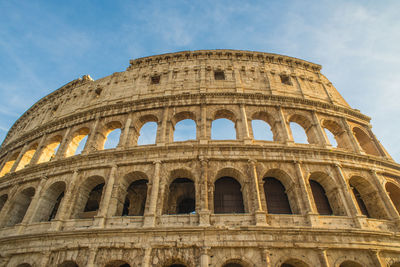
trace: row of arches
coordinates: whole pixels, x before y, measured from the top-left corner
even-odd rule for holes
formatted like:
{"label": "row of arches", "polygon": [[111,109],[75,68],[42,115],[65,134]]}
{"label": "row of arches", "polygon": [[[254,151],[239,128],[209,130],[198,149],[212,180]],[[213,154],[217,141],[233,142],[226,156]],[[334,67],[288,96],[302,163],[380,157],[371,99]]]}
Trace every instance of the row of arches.
{"label": "row of arches", "polygon": [[[3,162],[3,166],[0,172],[0,177],[11,171],[17,171],[31,164],[47,162],[57,157],[61,158],[81,154],[83,150],[90,151],[115,148],[119,146],[142,145],[154,144],[158,142],[173,142],[193,140],[210,137],[215,140],[232,140],[246,138],[251,138],[255,140],[274,141],[293,141],[297,143],[322,144],[329,144],[335,147],[352,151],[355,147],[366,153],[378,156],[382,155],[373,139],[368,131],[359,126],[352,126],[352,136],[349,135],[342,122],[334,119],[323,119],[319,124],[315,124],[312,119],[303,114],[290,114],[282,127],[278,119],[266,112],[256,112],[247,119],[247,117],[240,119],[233,111],[224,109],[216,111],[211,122],[209,132],[204,125],[204,120],[199,121],[194,112],[185,111],[177,113],[171,120],[165,123],[165,130],[158,129],[164,124],[156,115],[143,115],[132,125],[126,121],[107,119],[72,130],[72,134],[66,133],[55,134],[26,145],[22,150],[11,152]],[[244,119],[247,125],[239,127]],[[163,133],[167,137],[160,137]],[[355,139],[356,143],[351,140]]]}
{"label": "row of arches", "polygon": [[[307,267],[312,266],[301,260],[293,258],[291,258],[276,266],[283,267]],[[223,267],[249,267],[252,265],[245,261],[238,259],[232,259],[220,266]],[[123,260],[114,260],[105,264],[104,267],[130,267],[136,265],[131,265],[127,262]],[[339,263],[338,267],[366,267],[366,266],[357,261],[349,260],[344,260],[343,262]],[[166,267],[186,267],[190,266],[179,260],[173,260],[166,261],[171,263],[166,264],[159,266]],[[56,266],[58,267],[80,267],[75,261],[66,261]],[[33,266],[27,263],[23,263],[16,266],[18,267],[31,267]],[[387,266],[396,267],[400,266],[400,261]]]}
{"label": "row of arches", "polygon": [[[9,200],[9,207],[4,216],[3,226],[12,226],[22,222],[35,195],[40,194],[37,203],[31,208],[32,214],[27,223],[50,221],[60,217],[59,210],[63,206],[63,212],[67,213],[67,204],[71,211],[65,217],[76,219],[92,218],[97,215],[102,203],[104,192],[107,182],[103,177],[94,175],[85,179],[75,188],[68,187],[65,181],[57,181],[46,187],[40,192],[36,192],[36,188],[29,186],[19,191],[10,201],[7,194],[0,194],[0,213]],[[251,200],[252,190],[246,182],[240,178],[241,173],[233,169],[222,169],[210,186],[211,190],[209,209],[215,214],[249,213],[254,211]],[[302,191],[298,190],[293,179],[284,171],[277,169],[271,169],[261,179],[261,189],[260,196],[268,214],[302,214]],[[187,214],[196,213],[201,209],[198,202],[201,197],[199,185],[188,170],[177,170],[170,173],[173,179],[166,177],[166,181],[171,180],[160,191],[161,205],[159,214]],[[134,171],[117,180],[113,195],[114,197],[108,216],[144,216],[148,208],[148,200],[151,193],[148,176],[142,172]],[[319,215],[352,216],[346,208],[346,201],[334,180],[326,174],[321,172],[313,172],[308,178],[306,186],[309,190],[309,197],[315,210]],[[375,186],[361,176],[353,176],[348,181],[352,200],[359,214],[364,215],[369,218],[389,219],[383,200]],[[400,212],[400,187],[389,181],[385,185],[386,193],[399,214]],[[63,202],[64,197],[68,193],[72,196],[68,204]]]}

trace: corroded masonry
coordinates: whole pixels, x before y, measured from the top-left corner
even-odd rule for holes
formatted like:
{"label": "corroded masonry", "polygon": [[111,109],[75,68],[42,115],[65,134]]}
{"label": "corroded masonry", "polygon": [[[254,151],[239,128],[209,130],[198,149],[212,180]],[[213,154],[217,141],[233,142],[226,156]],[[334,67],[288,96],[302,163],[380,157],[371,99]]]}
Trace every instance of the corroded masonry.
{"label": "corroded masonry", "polygon": [[[21,116],[11,128],[0,149],[0,266],[102,266],[183,267],[317,266],[334,267],[365,266],[400,266],[400,169],[373,134],[369,117],[350,107],[326,77],[320,73],[321,66],[300,59],[268,53],[230,50],[202,50],[165,54],[132,60],[127,70],[95,81],[86,75],[67,84],[40,100]],[[222,118],[231,123],[235,138],[231,140],[217,140],[212,136]],[[195,137],[189,140],[175,140],[182,121],[193,121]],[[271,140],[258,140],[254,121],[262,122],[271,129]],[[155,138],[150,144],[142,144],[143,128],[154,124]],[[305,145],[297,141],[292,127],[297,124],[303,129],[308,141]],[[105,146],[112,132],[120,134],[117,144],[111,148]],[[329,134],[335,137],[336,145],[329,140]]]}

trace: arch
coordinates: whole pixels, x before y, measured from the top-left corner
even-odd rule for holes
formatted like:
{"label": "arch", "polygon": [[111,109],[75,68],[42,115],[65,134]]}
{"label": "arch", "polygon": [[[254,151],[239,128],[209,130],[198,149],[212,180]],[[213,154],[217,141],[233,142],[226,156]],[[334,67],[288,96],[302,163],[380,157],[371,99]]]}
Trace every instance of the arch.
{"label": "arch", "polygon": [[55,136],[50,139],[49,140],[46,145],[42,150],[38,160],[37,163],[42,163],[50,161],[53,157],[54,158],[60,145],[62,140],[62,136],[60,135],[56,135],[58,136]]}
{"label": "arch", "polygon": [[103,193],[103,188],[105,184],[104,178],[100,176],[91,176],[84,181],[80,186],[76,201],[74,217],[78,219],[91,218],[96,215],[100,205]]}
{"label": "arch", "polygon": [[99,141],[98,147],[101,149],[112,149],[117,147],[119,143],[121,135],[122,124],[118,121],[113,121],[106,124],[103,131],[100,136]]}
{"label": "arch", "polygon": [[347,260],[343,262],[338,266],[341,267],[363,267],[363,265],[361,265],[361,264],[354,261]]}
{"label": "arch", "polygon": [[68,157],[79,154],[81,151],[81,150],[77,148],[81,148],[83,149],[86,144],[86,141],[83,139],[86,139],[90,132],[89,128],[85,127],[82,128],[74,132],[72,136],[71,140],[69,143],[65,153],[65,157]]}
{"label": "arch", "polygon": [[146,200],[148,187],[147,186],[148,180],[146,179],[138,179],[133,182],[128,186],[126,195],[122,212],[122,216],[143,216],[144,214]]}
{"label": "arch", "polygon": [[16,168],[16,171],[20,170],[24,168],[29,164],[37,149],[38,145],[37,143],[34,144],[30,146],[30,147],[24,154],[21,158]]}
{"label": "arch", "polygon": [[187,214],[195,212],[195,183],[190,179],[185,177],[183,178],[177,178],[173,180],[169,187],[167,198],[164,202],[165,203],[164,212],[166,214]]}
{"label": "arch", "polygon": [[119,192],[117,196],[118,201],[116,207],[116,216],[143,216],[142,211],[144,212],[147,197],[148,185],[148,177],[145,173],[138,171],[133,171],[125,175],[118,185],[119,187]]}
{"label": "arch", "polygon": [[268,213],[275,214],[292,214],[292,212],[286,191],[286,190],[282,183],[277,179],[273,177],[266,177],[262,180],[264,180],[264,191],[266,200],[267,208]]}
{"label": "arch", "polygon": [[240,258],[235,258],[226,260],[221,266],[222,267],[249,267],[254,265],[244,261],[242,257]]}
{"label": "arch", "polygon": [[347,149],[351,149],[352,148],[350,143],[349,142],[348,138],[347,133],[338,123],[332,120],[328,120],[326,119],[322,121],[321,125],[324,129],[328,131],[333,135],[335,140],[336,140],[337,146],[339,148]]}
{"label": "arch", "polygon": [[[387,182],[385,186],[385,188],[392,202],[399,214],[400,214],[400,189],[397,185],[393,184],[395,183]],[[1,211],[1,207],[0,209]]]}
{"label": "arch", "polygon": [[[254,139],[259,140],[277,141],[279,135],[277,131],[276,127],[274,127],[275,123],[275,121],[271,115],[264,111],[259,111],[261,112],[256,112],[251,116],[252,122],[252,130]],[[263,136],[262,134],[259,139],[257,137],[258,135],[254,129],[259,128],[262,132]],[[258,126],[253,123],[257,123],[261,124]],[[267,124],[263,124],[258,121],[261,121]]]}
{"label": "arch", "polygon": [[358,127],[354,127],[353,129],[353,133],[357,140],[360,146],[365,153],[377,156],[380,156],[380,154],[375,145],[371,137],[365,131]]}
{"label": "arch", "polygon": [[271,129],[271,126],[266,122],[262,120],[253,120],[251,121],[252,125],[253,136],[255,140],[261,140],[270,141],[274,141],[274,135]]}
{"label": "arch", "polygon": [[[336,182],[332,177],[325,173],[320,171],[312,172],[309,177],[309,181],[313,199],[315,204],[318,211],[321,215],[328,215],[343,216],[347,215],[345,205],[342,201],[342,198],[338,189],[339,188]],[[320,187],[314,183],[312,186],[311,180],[317,183],[322,187],[323,192]],[[320,213],[320,207],[322,210],[324,206],[325,207],[324,211],[321,211],[325,214]],[[329,207],[332,212],[331,214],[327,214],[329,213]],[[318,200],[318,203],[315,202]],[[313,194],[319,194],[317,195]]]}
{"label": "arch", "polygon": [[[303,143],[316,144],[318,143],[318,139],[316,135],[315,131],[312,126],[312,122],[306,117],[302,115],[297,114],[293,114],[295,115],[290,116],[288,121],[290,125],[290,127],[294,141],[294,142],[299,143]],[[304,140],[304,137],[300,136],[304,133],[305,135],[307,140]],[[296,124],[302,128],[295,129],[296,125]]]}
{"label": "arch", "polygon": [[359,176],[353,176],[349,181],[349,183],[352,188],[353,194],[360,210],[362,214],[368,217],[380,219],[389,219],[385,212],[386,210],[382,202],[376,189],[372,186],[370,182],[363,178]]}
{"label": "arch", "polygon": [[73,261],[66,261],[58,265],[58,267],[79,267],[77,263]]}
{"label": "arch", "polygon": [[157,122],[151,121],[150,122],[146,122],[140,129],[140,132],[137,143],[139,145],[146,145],[155,144],[156,142],[158,125]]}
{"label": "arch", "polygon": [[107,267],[130,267],[130,266],[126,261],[120,260],[116,260],[109,262],[104,266]]}
{"label": "arch", "polygon": [[281,265],[279,266],[281,267],[308,267],[309,265],[302,261],[297,259],[290,259],[286,261]]}
{"label": "arch", "polygon": [[[300,210],[299,206],[300,196],[299,197],[297,196],[294,184],[294,180],[293,179],[289,174],[284,171],[280,169],[275,168],[267,171],[263,176],[265,178],[270,177],[279,180],[279,181],[283,186],[285,188],[285,192],[288,198],[289,203],[291,211],[291,214],[299,214]],[[266,201],[268,201],[267,196],[266,197]],[[265,195],[265,190],[264,193]]]}
{"label": "arch", "polygon": [[0,196],[0,213],[1,211],[8,199],[8,195],[6,194],[4,194]]}
{"label": "arch", "polygon": [[244,206],[243,197],[240,184],[234,177],[225,176],[216,180],[214,184],[214,214],[223,213],[244,213]]}
{"label": "arch", "polygon": [[12,155],[4,165],[0,173],[0,177],[1,177],[10,172],[16,160],[17,159],[20,152],[20,151],[13,153]]}
{"label": "arch", "polygon": [[333,215],[333,212],[327,196],[325,190],[321,184],[314,180],[310,179],[309,182],[311,189],[314,202],[318,212],[321,215]]}
{"label": "arch", "polygon": [[6,222],[6,226],[12,226],[22,222],[28,209],[32,199],[35,193],[35,189],[33,187],[29,187],[19,192],[13,200],[13,203],[10,209],[10,211],[8,215],[9,218],[7,224]]}
{"label": "arch", "polygon": [[219,110],[214,114],[212,123],[211,124],[211,139],[218,140],[234,140],[238,138],[236,121],[237,121],[235,114],[231,111],[225,109],[223,110]]}
{"label": "arch", "polygon": [[183,119],[185,120],[181,120],[175,124],[173,136],[173,142],[180,141],[195,140],[196,138],[196,130],[197,126],[195,121],[191,119]]}
{"label": "arch", "polygon": [[66,190],[66,185],[64,181],[59,181],[54,183],[45,191],[44,195],[40,198],[36,212],[33,216],[32,221],[36,222],[49,221],[53,220],[56,217],[59,206],[64,196],[65,188]]}

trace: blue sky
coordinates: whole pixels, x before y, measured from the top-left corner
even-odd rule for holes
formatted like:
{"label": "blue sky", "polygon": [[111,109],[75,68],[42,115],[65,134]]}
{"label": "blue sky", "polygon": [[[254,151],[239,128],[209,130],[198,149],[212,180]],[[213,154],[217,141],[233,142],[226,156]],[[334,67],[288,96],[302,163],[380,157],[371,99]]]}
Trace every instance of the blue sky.
{"label": "blue sky", "polygon": [[263,51],[293,56],[323,65],[322,72],[329,78],[351,106],[372,117],[373,131],[396,161],[400,161],[400,104],[400,20],[398,16],[400,1],[339,1],[234,1],[192,1],[126,1],[12,1],[0,0],[0,140],[4,139],[7,131],[18,117],[40,98],[72,80],[87,74],[97,79],[126,69],[130,59],[156,54],[186,50],[207,49],[239,49]]}

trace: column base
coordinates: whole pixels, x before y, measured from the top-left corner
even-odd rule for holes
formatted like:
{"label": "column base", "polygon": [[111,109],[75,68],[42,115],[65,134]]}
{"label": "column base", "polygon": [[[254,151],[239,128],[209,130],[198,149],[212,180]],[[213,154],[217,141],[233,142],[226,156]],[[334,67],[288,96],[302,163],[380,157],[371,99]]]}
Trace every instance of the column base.
{"label": "column base", "polygon": [[199,211],[199,226],[205,227],[210,226],[210,216],[211,212],[208,210],[201,210],[203,211]]}
{"label": "column base", "polygon": [[256,226],[266,226],[268,224],[267,221],[267,213],[264,211],[257,211],[254,213],[255,221]]}
{"label": "column base", "polygon": [[143,226],[145,228],[151,228],[155,226],[155,224],[156,216],[154,214],[144,215]]}

